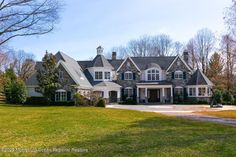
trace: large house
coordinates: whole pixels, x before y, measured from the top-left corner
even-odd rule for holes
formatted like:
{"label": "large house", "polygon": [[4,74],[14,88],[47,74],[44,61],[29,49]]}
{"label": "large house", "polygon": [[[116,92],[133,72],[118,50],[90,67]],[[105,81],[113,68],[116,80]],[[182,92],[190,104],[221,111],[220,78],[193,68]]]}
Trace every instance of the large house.
{"label": "large house", "polygon": [[[124,101],[128,99],[136,100],[139,103],[171,103],[181,101],[209,101],[212,94],[212,90],[213,84],[199,69],[195,70],[190,67],[188,63],[189,57],[188,52],[184,52],[182,57],[178,55],[174,56],[146,57],[128,57],[125,59],[117,59],[114,51],[111,59],[106,59],[103,54],[103,49],[100,45],[97,49],[97,55],[93,60],[83,61],[77,61],[61,52],[55,54],[59,71],[59,78],[62,85],[61,89],[58,89],[55,94],[55,101],[61,102],[62,101],[72,101],[74,93],[78,92],[85,96],[89,93],[93,92],[104,98],[109,102],[115,102]],[[37,72],[26,81],[29,97],[38,97],[43,96],[38,91],[38,82],[36,78]],[[36,69],[42,68],[42,62],[37,62]]]}

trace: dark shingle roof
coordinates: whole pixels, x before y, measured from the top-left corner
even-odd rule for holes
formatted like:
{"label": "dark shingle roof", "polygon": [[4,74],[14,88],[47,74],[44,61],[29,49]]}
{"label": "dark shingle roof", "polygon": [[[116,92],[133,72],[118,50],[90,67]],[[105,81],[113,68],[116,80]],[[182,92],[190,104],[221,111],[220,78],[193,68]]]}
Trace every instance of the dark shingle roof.
{"label": "dark shingle roof", "polygon": [[[25,85],[31,86],[38,85],[37,75],[37,71],[35,71],[33,75],[28,79],[27,79],[25,83],[27,84]],[[43,68],[42,67],[42,63],[44,62],[36,62],[35,69],[36,70]]]}
{"label": "dark shingle roof", "polygon": [[159,65],[163,70],[166,70],[174,60],[177,57],[175,56],[169,56],[171,57],[167,56],[163,56],[161,57],[131,57],[132,61],[133,60],[140,70],[143,70],[147,69],[150,64],[150,63],[154,63]]}
{"label": "dark shingle roof", "polygon": [[114,60],[108,60],[110,64],[114,67],[115,70],[117,70],[124,60],[122,59],[118,59]]}
{"label": "dark shingle roof", "polygon": [[204,75],[206,74],[203,74],[198,68],[194,73],[189,81],[188,81],[187,85],[208,85],[213,86],[213,83]]}
{"label": "dark shingle roof", "polygon": [[112,65],[111,65],[103,55],[98,55],[93,59],[92,64],[91,66],[94,67],[99,67],[112,68],[113,69]]}

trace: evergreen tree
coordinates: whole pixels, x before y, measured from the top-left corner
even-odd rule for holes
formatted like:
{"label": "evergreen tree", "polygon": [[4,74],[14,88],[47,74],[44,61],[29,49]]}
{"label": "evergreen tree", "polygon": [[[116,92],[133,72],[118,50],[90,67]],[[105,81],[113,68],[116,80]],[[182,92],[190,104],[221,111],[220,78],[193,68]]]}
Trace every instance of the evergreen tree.
{"label": "evergreen tree", "polygon": [[39,69],[38,72],[37,78],[39,83],[39,87],[41,92],[47,101],[48,102],[53,101],[54,99],[55,92],[60,86],[58,72],[56,60],[55,56],[51,53],[46,52],[46,53],[42,60],[43,61],[42,66],[43,67]]}
{"label": "evergreen tree", "polygon": [[224,65],[223,60],[220,54],[216,52],[211,56],[209,63],[209,68],[207,74],[208,78],[212,81],[217,89],[223,89],[225,86],[224,79],[222,79],[223,75]]}

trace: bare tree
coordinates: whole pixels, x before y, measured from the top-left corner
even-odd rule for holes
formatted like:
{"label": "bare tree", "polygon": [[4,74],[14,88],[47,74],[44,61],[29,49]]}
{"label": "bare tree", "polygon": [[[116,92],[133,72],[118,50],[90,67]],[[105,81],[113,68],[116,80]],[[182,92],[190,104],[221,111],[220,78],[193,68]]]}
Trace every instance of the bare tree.
{"label": "bare tree", "polygon": [[21,71],[19,75],[20,78],[25,81],[32,76],[35,71],[35,66],[36,64],[34,60],[32,59],[26,59],[23,63],[21,69]]}
{"label": "bare tree", "polygon": [[125,59],[123,58],[127,57],[128,53],[127,48],[123,46],[118,46],[120,47],[114,47],[110,50],[111,51],[107,53],[106,56],[107,58],[111,58],[112,56],[112,52],[116,52],[117,54],[117,59]]}
{"label": "bare tree", "polygon": [[209,57],[209,53],[213,50],[215,42],[215,37],[214,33],[210,30],[206,28],[199,30],[196,35],[194,39],[195,41],[196,51],[198,55],[199,59],[202,69],[203,73],[207,73],[208,63]]}
{"label": "bare tree", "polygon": [[182,42],[177,41],[173,43],[173,47],[172,50],[173,48],[173,53],[178,54],[179,55],[183,53],[184,49],[184,44],[180,43]]}
{"label": "bare tree", "polygon": [[227,34],[222,37],[221,46],[222,44],[222,52],[225,57],[226,63],[225,73],[226,75],[226,82],[227,90],[230,90],[234,81],[234,71],[236,63],[236,44],[231,36]]}
{"label": "bare tree", "polygon": [[173,42],[169,35],[168,35],[163,34],[159,35],[152,37],[152,54],[155,56],[166,56],[173,55],[172,51],[171,50],[173,46]]}
{"label": "bare tree", "polygon": [[139,57],[144,56],[142,57],[149,56],[150,56],[151,47],[150,42],[151,41],[150,36],[144,36],[139,39],[137,40],[131,40],[128,44],[127,48],[130,55],[132,56]]}
{"label": "bare tree", "polygon": [[45,34],[51,32],[54,28],[55,23],[56,23],[59,18],[59,14],[58,14],[61,7],[61,6],[58,0],[0,0],[0,36],[2,40],[0,41],[0,45],[15,37],[35,35],[40,35]]}
{"label": "bare tree", "polygon": [[232,32],[233,35],[236,36],[236,0],[232,0],[232,5],[229,7],[227,9],[225,13],[225,17],[224,18],[225,22],[228,27],[229,31]]}
{"label": "bare tree", "polygon": [[194,39],[190,39],[187,44],[186,47],[186,48],[189,53],[189,58],[190,56],[189,63],[193,69],[199,68],[197,60],[197,56],[196,51],[195,43]]}

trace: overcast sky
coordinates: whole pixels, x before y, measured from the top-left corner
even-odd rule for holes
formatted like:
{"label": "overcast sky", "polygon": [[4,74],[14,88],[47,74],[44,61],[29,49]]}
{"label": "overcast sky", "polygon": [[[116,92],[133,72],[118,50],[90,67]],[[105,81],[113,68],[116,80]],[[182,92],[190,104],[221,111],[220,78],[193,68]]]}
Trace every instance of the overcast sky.
{"label": "overcast sky", "polygon": [[54,32],[43,36],[20,38],[16,38],[8,44],[17,50],[24,50],[35,54],[37,60],[41,60],[46,50],[54,53],[58,51],[62,51],[76,59],[79,60],[87,59],[96,55],[96,48],[100,45],[104,47],[104,51],[108,51],[114,46],[125,45],[129,40],[138,38],[144,35],[156,35],[161,33],[165,33],[171,36],[172,39],[177,41],[186,42],[196,34],[197,30],[207,27],[217,34],[222,34],[225,30],[223,19],[225,8],[231,5],[231,0],[65,0],[65,5],[61,15],[60,23],[59,21]]}

